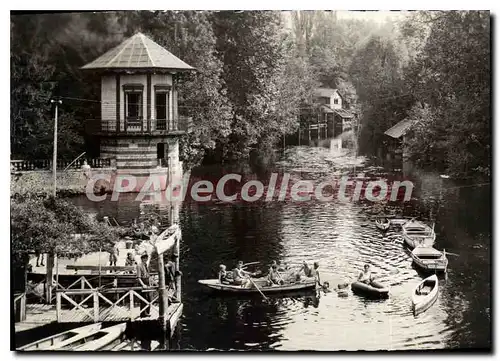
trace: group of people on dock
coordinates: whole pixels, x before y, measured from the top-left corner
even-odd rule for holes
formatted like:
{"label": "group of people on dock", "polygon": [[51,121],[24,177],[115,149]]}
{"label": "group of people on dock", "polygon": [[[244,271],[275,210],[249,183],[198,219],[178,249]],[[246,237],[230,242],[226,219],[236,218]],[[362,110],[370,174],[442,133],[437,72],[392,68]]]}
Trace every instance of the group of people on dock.
{"label": "group of people on dock", "polygon": [[[267,275],[267,286],[282,285],[300,281],[303,273],[308,278],[314,278],[316,282],[319,286],[322,286],[320,279],[319,268],[319,263],[315,261],[312,268],[305,260],[301,266],[297,271],[290,270],[288,266],[279,265],[276,261],[273,261],[270,266]],[[222,263],[219,267],[219,273],[218,278],[220,283],[225,284],[232,284],[240,286],[244,288],[251,288],[253,284],[252,278],[259,274],[259,272],[249,272],[245,270],[245,266],[242,261],[238,261],[237,265],[231,272],[227,271],[227,267]]]}

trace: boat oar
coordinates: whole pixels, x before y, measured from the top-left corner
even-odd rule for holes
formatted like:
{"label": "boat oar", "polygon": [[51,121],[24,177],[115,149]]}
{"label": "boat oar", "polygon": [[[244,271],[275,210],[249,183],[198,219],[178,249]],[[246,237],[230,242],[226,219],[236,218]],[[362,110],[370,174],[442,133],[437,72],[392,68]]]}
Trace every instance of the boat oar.
{"label": "boat oar", "polygon": [[443,248],[443,252],[444,256],[449,255],[455,256],[459,257],[459,254],[448,252],[444,249]]}
{"label": "boat oar", "polygon": [[248,278],[250,281],[259,292],[263,297],[266,301],[268,299],[259,288],[251,278],[250,277]]}
{"label": "boat oar", "polygon": [[260,264],[260,262],[256,261],[258,262],[252,262],[244,264],[243,264],[242,268],[245,268],[251,265]]}

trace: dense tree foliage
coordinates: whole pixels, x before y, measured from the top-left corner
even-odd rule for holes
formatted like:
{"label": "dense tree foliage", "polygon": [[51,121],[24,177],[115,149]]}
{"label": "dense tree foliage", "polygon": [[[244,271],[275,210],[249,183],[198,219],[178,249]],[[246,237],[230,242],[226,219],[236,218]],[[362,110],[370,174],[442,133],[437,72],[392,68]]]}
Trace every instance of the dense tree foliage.
{"label": "dense tree foliage", "polygon": [[[98,221],[91,215],[67,201],[57,198],[43,198],[30,195],[22,196],[11,200],[11,251],[16,262],[21,263],[25,261],[27,255],[36,251],[43,253],[50,253],[62,256],[75,256],[101,249],[108,249],[113,242],[118,240],[117,229]],[[79,238],[74,235],[81,235]]]}
{"label": "dense tree foliage", "polygon": [[[474,11],[455,11],[448,12],[424,13],[410,21],[430,24],[429,35],[422,50],[415,59],[409,70],[411,76],[418,80],[410,83],[416,102],[425,106],[426,112],[425,117],[420,113],[413,115],[418,131],[410,138],[409,145],[411,158],[423,165],[429,165],[420,160],[431,161],[431,165],[440,164],[445,169],[457,175],[468,175],[476,172],[489,174],[491,145],[490,130],[490,20],[488,12]],[[424,145],[432,138],[430,146]]]}
{"label": "dense tree foliage", "polygon": [[124,11],[116,12],[11,16],[11,139],[13,158],[49,158],[52,150],[53,111],[49,98],[58,95],[66,97],[60,110],[60,157],[73,158],[89,147],[93,139],[85,135],[84,120],[99,115],[99,81],[79,68],[137,31],[141,31],[196,68],[196,73],[179,75],[179,113],[192,116],[195,131],[181,140],[182,158],[189,163],[199,163],[202,159],[219,162],[247,157],[253,149],[266,150],[276,145],[283,135],[294,133],[299,125],[299,117],[314,113],[313,88],[320,86],[340,89],[349,107],[360,115],[362,125],[359,142],[362,152],[374,155],[387,139],[383,132],[408,116],[415,124],[407,145],[409,156],[420,165],[438,168],[460,175],[478,172],[488,174],[490,165],[490,60],[489,13],[476,11],[414,12],[398,21],[388,20],[380,23],[342,18],[335,12],[313,11],[278,12],[270,11],[204,11]]}
{"label": "dense tree foliage", "polygon": [[415,12],[388,33],[388,23],[382,29],[360,48],[350,66],[350,72],[363,108],[362,115],[363,128],[360,137],[360,143],[366,153],[373,153],[382,146],[384,138],[383,132],[396,123],[406,118],[414,121],[407,138],[408,157],[418,165],[446,171],[457,176],[466,176],[475,173],[489,174],[490,164],[490,42],[489,13],[477,11],[436,11],[432,12]]}

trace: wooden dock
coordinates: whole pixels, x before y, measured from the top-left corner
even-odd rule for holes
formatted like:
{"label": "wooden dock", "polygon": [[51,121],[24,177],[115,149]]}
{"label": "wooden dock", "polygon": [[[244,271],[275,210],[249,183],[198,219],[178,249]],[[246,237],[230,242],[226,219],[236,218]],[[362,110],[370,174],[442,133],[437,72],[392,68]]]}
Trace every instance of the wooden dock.
{"label": "wooden dock", "polygon": [[[27,316],[25,321],[15,323],[15,333],[22,332],[49,324],[57,322],[56,305],[34,304],[29,304],[27,307]],[[183,303],[174,303],[169,305],[167,312],[168,320],[171,332],[175,329],[183,310]],[[106,322],[121,321],[128,319],[123,315],[129,315],[131,311],[126,307],[114,307],[111,311],[106,314]],[[83,313],[74,312],[70,315],[66,315],[64,323],[85,323],[94,321],[87,314]],[[138,306],[131,310],[134,317],[130,320],[134,322],[147,321],[152,321],[158,319],[158,312],[154,309],[151,313],[151,317],[140,317],[140,311]]]}
{"label": "wooden dock", "polygon": [[56,305],[36,304],[26,304],[26,319],[23,321],[15,323],[15,333],[21,332],[42,326],[49,323],[56,322]]}

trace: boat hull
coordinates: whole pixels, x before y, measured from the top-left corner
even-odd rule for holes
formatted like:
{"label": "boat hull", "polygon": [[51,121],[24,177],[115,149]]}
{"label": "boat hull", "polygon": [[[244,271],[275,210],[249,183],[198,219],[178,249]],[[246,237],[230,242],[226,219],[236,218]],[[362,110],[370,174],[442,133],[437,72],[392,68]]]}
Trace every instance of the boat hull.
{"label": "boat hull", "polygon": [[126,328],[126,323],[122,323],[117,325],[109,327],[100,331],[104,335],[89,342],[87,342],[80,346],[75,348],[74,351],[98,351],[103,349],[115,341],[125,332]]}
{"label": "boat hull", "polygon": [[[283,285],[268,286],[262,285],[263,281],[255,281],[259,287],[260,291],[266,294],[279,293],[294,292],[292,291],[306,290],[315,288],[316,282],[313,280],[308,280],[306,281],[300,282]],[[213,290],[226,293],[239,294],[260,294],[259,290],[254,287],[250,288],[244,288],[240,286],[236,285],[230,285],[222,284],[216,279],[210,279],[208,280],[199,280],[198,283],[203,285]]]}
{"label": "boat hull", "polygon": [[408,247],[412,249],[418,246],[424,246],[431,247],[434,245],[436,236],[435,237],[435,233],[433,236],[425,237],[409,236],[404,233],[403,234],[403,238],[405,243]]}
{"label": "boat hull", "polygon": [[351,284],[351,288],[354,293],[368,297],[375,298],[389,298],[389,288],[378,282],[372,281],[371,285],[366,284],[362,282],[355,282]]}
{"label": "boat hull", "polygon": [[413,219],[408,221],[402,225],[402,233],[404,241],[408,247],[412,249],[418,246],[432,247],[434,243],[436,238],[436,234],[434,233],[434,229],[430,227],[424,223]]}
{"label": "boat hull", "polygon": [[91,334],[100,330],[102,326],[101,322],[94,324],[88,325],[70,330],[51,336],[42,339],[29,344],[23,346],[17,349],[19,351],[39,351],[51,349],[59,343],[73,339],[73,340],[77,339],[83,335]]}
{"label": "boat hull", "polygon": [[[438,279],[436,275],[432,275],[421,281],[414,290],[412,296],[412,309],[415,316],[424,312],[430,308],[434,304],[438,297],[439,291]],[[430,293],[423,295],[418,292],[425,286],[432,287]]]}

